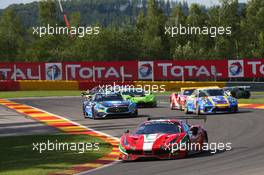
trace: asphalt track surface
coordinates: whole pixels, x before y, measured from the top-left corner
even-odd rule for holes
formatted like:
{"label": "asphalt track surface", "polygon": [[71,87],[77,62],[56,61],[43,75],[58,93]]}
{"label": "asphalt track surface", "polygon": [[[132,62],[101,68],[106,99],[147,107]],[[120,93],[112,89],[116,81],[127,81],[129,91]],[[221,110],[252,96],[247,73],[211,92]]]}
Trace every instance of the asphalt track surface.
{"label": "asphalt track surface", "polygon": [[[133,175],[137,174],[152,175],[170,175],[174,174],[191,175],[247,175],[264,175],[264,110],[240,109],[240,112],[235,114],[226,114],[208,115],[206,123],[202,120],[189,120],[190,123],[197,123],[202,124],[208,131],[209,142],[224,143],[232,143],[232,151],[219,151],[215,154],[208,152],[195,155],[185,159],[169,160],[159,160],[128,162],[119,162],[111,166],[90,172],[87,174],[102,175]],[[27,104],[70,119],[71,120],[99,131],[118,137],[127,129],[133,130],[140,122],[144,121],[150,116],[154,118],[159,117],[186,116],[182,111],[173,111],[168,108],[168,104],[164,103],[160,103],[158,108],[145,108],[139,109],[139,118],[121,118],[98,120],[84,119],[82,115],[80,98],[41,98],[39,99],[24,99],[12,100],[20,103]]]}

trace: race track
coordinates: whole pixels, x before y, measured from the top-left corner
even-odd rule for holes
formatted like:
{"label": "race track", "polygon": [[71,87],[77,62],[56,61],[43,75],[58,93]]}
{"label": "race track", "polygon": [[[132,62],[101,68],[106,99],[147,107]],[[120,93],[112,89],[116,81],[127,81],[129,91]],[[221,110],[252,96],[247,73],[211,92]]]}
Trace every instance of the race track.
{"label": "race track", "polygon": [[[232,151],[219,152],[215,154],[207,153],[199,154],[186,159],[155,161],[141,161],[124,163],[120,162],[112,166],[90,172],[89,174],[100,175],[133,175],[137,174],[152,175],[170,175],[174,174],[191,175],[245,175],[264,175],[264,110],[242,109],[236,114],[230,114],[208,115],[206,123],[202,120],[190,120],[190,123],[200,123],[208,130],[209,142],[224,142],[222,143],[232,142]],[[160,103],[158,108],[147,108],[139,109],[139,118],[125,118],[98,120],[84,119],[82,115],[80,98],[52,98],[30,99],[18,99],[13,101],[33,106],[64,117],[93,129],[118,137],[126,130],[135,128],[139,123],[147,119],[147,117],[185,116],[184,112],[176,111],[171,111],[166,103]]]}

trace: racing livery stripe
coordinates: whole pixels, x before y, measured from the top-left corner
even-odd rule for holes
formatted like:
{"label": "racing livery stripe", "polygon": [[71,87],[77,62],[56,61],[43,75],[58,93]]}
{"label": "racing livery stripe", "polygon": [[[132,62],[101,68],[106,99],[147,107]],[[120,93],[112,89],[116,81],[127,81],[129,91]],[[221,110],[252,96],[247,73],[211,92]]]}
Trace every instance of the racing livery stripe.
{"label": "racing livery stripe", "polygon": [[45,124],[52,127],[59,129],[59,130],[68,134],[84,134],[96,137],[112,145],[112,151],[108,154],[92,162],[88,162],[84,164],[76,165],[67,170],[60,172],[49,174],[52,175],[58,175],[65,174],[69,175],[72,174],[76,174],[84,172],[88,172],[98,168],[110,165],[117,161],[119,157],[119,150],[118,146],[119,142],[119,139],[103,133],[94,130],[86,127],[75,122],[69,120],[65,118],[42,110],[34,107],[17,103],[4,99],[0,99],[0,104],[10,109],[12,109],[21,114],[30,117],[35,120]]}
{"label": "racing livery stripe", "polygon": [[161,136],[163,135],[161,134],[148,134],[144,135],[143,150],[144,151],[152,151],[152,148],[155,141]]}
{"label": "racing livery stripe", "polygon": [[215,102],[210,98],[207,99],[212,103],[213,106],[215,106]]}
{"label": "racing livery stripe", "polygon": [[121,153],[122,151],[122,153],[127,155],[126,150],[121,146],[123,145],[119,144],[119,149]]}
{"label": "racing livery stripe", "polygon": [[224,96],[224,98],[226,101],[228,105],[229,107],[230,105],[230,104],[227,96]]}

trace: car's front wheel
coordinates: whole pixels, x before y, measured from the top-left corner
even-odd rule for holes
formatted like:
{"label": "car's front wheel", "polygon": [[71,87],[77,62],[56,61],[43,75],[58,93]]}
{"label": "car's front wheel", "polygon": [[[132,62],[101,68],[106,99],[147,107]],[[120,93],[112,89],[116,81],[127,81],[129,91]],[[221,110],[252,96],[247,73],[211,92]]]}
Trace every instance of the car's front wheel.
{"label": "car's front wheel", "polygon": [[95,120],[97,115],[95,110],[93,106],[92,111],[92,119],[94,119]]}
{"label": "car's front wheel", "polygon": [[185,114],[190,114],[188,107],[189,106],[185,106],[184,110]]}
{"label": "car's front wheel", "polygon": [[238,111],[238,106],[234,106],[236,107],[233,107],[233,113],[237,113]]}
{"label": "car's front wheel", "polygon": [[169,109],[174,110],[173,104],[171,102],[170,107],[171,108]]}
{"label": "car's front wheel", "polygon": [[132,113],[132,117],[137,117],[138,115],[138,110],[137,109]]}
{"label": "car's front wheel", "polygon": [[200,108],[198,104],[197,103],[196,110],[196,114],[199,115],[200,115]]}
{"label": "car's front wheel", "polygon": [[82,109],[84,118],[87,118],[86,111],[85,112],[85,107],[84,104]]}

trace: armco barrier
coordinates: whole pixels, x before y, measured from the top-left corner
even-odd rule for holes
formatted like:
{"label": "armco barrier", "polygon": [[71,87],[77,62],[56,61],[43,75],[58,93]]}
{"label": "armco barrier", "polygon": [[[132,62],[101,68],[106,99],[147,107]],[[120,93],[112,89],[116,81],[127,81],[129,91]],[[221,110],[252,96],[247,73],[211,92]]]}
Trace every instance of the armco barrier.
{"label": "armco barrier", "polygon": [[121,83],[123,82],[97,82],[83,81],[79,81],[79,90],[83,90],[92,89],[94,87],[101,85],[101,86],[104,85],[118,85],[122,86],[123,84],[123,86],[128,85],[134,85],[134,82],[130,81],[126,82]]}
{"label": "armco barrier", "polygon": [[183,87],[198,87],[211,86],[215,86],[224,87],[226,84],[226,82],[191,82],[171,81],[153,81],[155,82],[147,81],[136,81],[134,82],[136,86],[151,86],[156,85],[160,87],[163,85],[163,88],[165,88],[167,92],[168,91],[178,91]]}
{"label": "armco barrier", "polygon": [[79,89],[78,82],[76,81],[19,81],[20,89],[21,90],[23,91],[30,90],[28,91],[33,90],[77,90]]}
{"label": "armco barrier", "polygon": [[133,85],[136,87],[145,86],[151,86],[156,85],[159,87],[165,88],[167,92],[168,91],[177,91],[181,89],[179,88],[186,87],[194,87],[211,86],[215,86],[224,87],[226,84],[226,82],[191,82],[169,81],[154,81],[156,82],[148,81],[139,81],[123,82],[125,83],[119,82],[101,82],[79,81],[43,81],[35,80],[31,81],[27,80],[29,81],[0,81],[0,91],[11,91],[20,90],[24,91],[37,90],[84,90],[91,89],[96,86],[101,85]]}
{"label": "armco barrier", "polygon": [[0,91],[16,91],[20,90],[19,83],[20,82],[10,81],[0,81]]}

